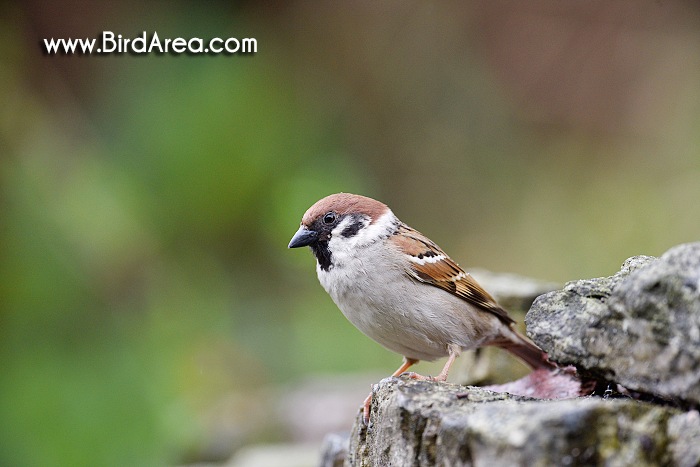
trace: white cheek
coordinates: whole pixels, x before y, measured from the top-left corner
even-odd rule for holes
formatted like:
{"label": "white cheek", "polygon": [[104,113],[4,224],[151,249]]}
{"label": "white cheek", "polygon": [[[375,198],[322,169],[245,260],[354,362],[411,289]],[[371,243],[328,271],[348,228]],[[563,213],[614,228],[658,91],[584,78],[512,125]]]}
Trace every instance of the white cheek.
{"label": "white cheek", "polygon": [[[356,220],[352,217],[345,217],[331,232],[331,240],[340,237],[343,231],[348,227]],[[365,222],[367,221],[362,221]]]}
{"label": "white cheek", "polygon": [[398,221],[391,211],[387,212],[371,223],[369,218],[360,219],[363,225],[354,236],[345,237],[341,234],[346,228],[350,227],[353,223],[358,221],[358,218],[347,217],[340,222],[331,232],[331,237],[329,241],[329,248],[332,253],[332,260],[334,267],[343,267],[358,261],[363,261],[357,255],[358,249],[364,249],[376,243],[379,239],[384,238],[395,231]]}
{"label": "white cheek", "polygon": [[360,228],[356,235],[349,237],[343,237],[342,232],[356,220],[349,217],[344,219],[332,230],[329,242],[329,247],[334,258],[334,263],[344,263],[347,257],[361,245],[367,242],[366,235],[368,221],[363,221],[363,227]]}
{"label": "white cheek", "polygon": [[370,224],[370,219],[366,218],[362,219],[363,225],[354,236],[348,237],[343,237],[342,232],[354,222],[358,219],[349,217],[344,219],[340,223],[331,233],[331,239],[328,245],[338,248],[348,248],[352,249],[371,244],[395,231],[398,220],[395,216],[392,211],[389,210]]}

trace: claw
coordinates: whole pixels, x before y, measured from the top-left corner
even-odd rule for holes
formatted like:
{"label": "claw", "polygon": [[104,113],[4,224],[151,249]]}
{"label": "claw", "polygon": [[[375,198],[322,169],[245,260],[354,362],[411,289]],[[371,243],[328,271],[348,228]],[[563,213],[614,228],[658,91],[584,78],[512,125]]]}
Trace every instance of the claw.
{"label": "claw", "polygon": [[362,419],[366,427],[369,423],[370,417],[370,412],[372,397],[372,392],[370,392],[370,393],[365,400],[362,407],[363,418]]}
{"label": "claw", "polygon": [[407,377],[410,379],[422,381],[436,381],[436,378],[431,376],[425,376],[418,374],[414,372],[405,372],[400,375],[403,377]]}

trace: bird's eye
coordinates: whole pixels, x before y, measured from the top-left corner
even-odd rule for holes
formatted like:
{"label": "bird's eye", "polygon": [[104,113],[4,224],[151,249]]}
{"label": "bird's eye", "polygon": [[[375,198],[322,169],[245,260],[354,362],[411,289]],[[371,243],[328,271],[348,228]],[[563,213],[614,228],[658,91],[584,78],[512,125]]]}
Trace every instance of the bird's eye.
{"label": "bird's eye", "polygon": [[337,215],[333,212],[327,212],[323,217],[323,222],[328,225],[332,224],[336,221]]}

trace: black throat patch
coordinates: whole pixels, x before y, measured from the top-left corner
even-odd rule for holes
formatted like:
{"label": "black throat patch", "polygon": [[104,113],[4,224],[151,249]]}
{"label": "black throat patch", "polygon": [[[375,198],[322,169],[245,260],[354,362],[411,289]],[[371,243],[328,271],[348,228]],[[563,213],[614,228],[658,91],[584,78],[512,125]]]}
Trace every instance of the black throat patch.
{"label": "black throat patch", "polygon": [[328,247],[328,241],[317,241],[310,245],[312,251],[317,260],[320,267],[323,271],[328,271],[332,264],[332,256],[331,252]]}

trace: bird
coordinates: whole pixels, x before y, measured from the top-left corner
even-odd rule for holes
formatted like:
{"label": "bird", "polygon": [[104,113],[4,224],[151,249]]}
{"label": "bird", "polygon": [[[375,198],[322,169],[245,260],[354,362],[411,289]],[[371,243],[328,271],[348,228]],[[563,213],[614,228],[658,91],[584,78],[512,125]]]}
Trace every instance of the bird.
{"label": "bird", "polygon": [[[288,248],[309,247],[315,257],[317,274],[320,283],[346,318],[363,333],[387,349],[403,356],[402,363],[392,376],[406,375],[413,379],[445,382],[451,367],[461,352],[487,346],[499,347],[513,354],[534,370],[555,367],[544,352],[514,328],[515,321],[480,284],[445,253],[435,242],[401,221],[386,204],[365,196],[347,193],[335,193],[320,199],[304,213],[299,228],[289,243]],[[407,371],[420,360],[430,361],[445,357],[447,361],[439,374],[433,378]],[[369,423],[371,392],[362,405],[364,422]]]}

